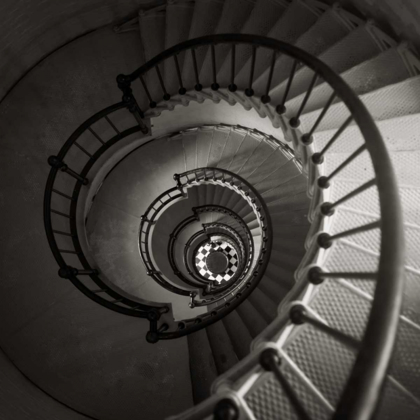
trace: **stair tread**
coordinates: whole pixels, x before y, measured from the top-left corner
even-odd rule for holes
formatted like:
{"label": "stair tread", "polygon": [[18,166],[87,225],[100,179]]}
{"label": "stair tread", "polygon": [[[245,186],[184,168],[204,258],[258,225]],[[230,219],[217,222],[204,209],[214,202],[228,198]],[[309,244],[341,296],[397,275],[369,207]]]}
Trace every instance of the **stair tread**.
{"label": "stair tread", "polygon": [[188,171],[197,168],[197,146],[196,139],[197,135],[196,131],[189,131],[183,133],[182,138],[182,143],[184,151],[185,161],[185,170]]}
{"label": "stair tread", "polygon": [[[222,13],[217,26],[214,32],[215,34],[240,33],[242,27],[254,7],[256,0],[226,0]],[[204,86],[213,83],[211,54],[208,50],[200,73],[200,80]],[[216,47],[216,71],[219,71],[226,57],[230,52],[230,46],[221,44]]]}
{"label": "stair tread", "polygon": [[[365,105],[373,118],[377,121],[416,114],[420,113],[420,103],[418,100],[420,93],[420,76],[415,76],[392,85],[388,85],[372,92],[364,94],[359,97]],[[338,103],[331,106],[328,112],[317,128],[318,132],[340,127],[349,115],[349,112],[342,103]],[[318,117],[321,111],[317,110],[308,113],[301,116],[301,129],[305,132],[309,131]]]}
{"label": "stair tread", "polygon": [[[292,44],[318,20],[318,16],[299,0],[291,2],[291,3],[271,30],[267,36],[278,40]],[[255,67],[255,80],[270,66],[271,60],[271,54],[264,53],[260,52]],[[235,81],[239,86],[243,87],[247,85],[249,78],[249,71],[247,71],[250,65],[250,58],[247,63],[239,70],[236,76]]]}
{"label": "stair tread", "polygon": [[[210,35],[214,33],[223,10],[223,6],[224,2],[221,0],[200,0],[195,2],[195,6],[190,28],[188,39],[192,39],[207,35]],[[195,79],[192,55],[191,54],[187,54],[184,60],[182,71],[182,78],[184,82],[184,86],[188,89],[192,88],[196,83]],[[202,48],[198,51],[196,53],[198,72],[200,72],[202,64],[204,60],[207,48]]]}
{"label": "stair tread", "polygon": [[[318,20],[315,24],[310,27],[295,43],[296,46],[313,55],[317,56],[323,52],[345,36],[350,31],[347,27],[343,25],[336,15],[336,11],[332,8],[326,11]],[[276,62],[273,74],[272,85],[273,89],[270,93],[275,103],[281,102],[282,97],[281,93],[276,92],[275,88],[289,77],[293,64],[294,60],[288,56],[282,55]],[[255,83],[254,90],[262,94],[266,87],[266,79],[269,69],[267,69]]]}
{"label": "stair tread", "polygon": [[[379,47],[365,27],[366,26],[362,26],[349,33],[343,38],[328,48],[327,50],[320,54],[318,58],[325,63],[337,73],[341,73],[357,65],[370,59],[380,53]],[[313,75],[313,71],[305,67],[296,73],[288,96],[289,100],[301,94],[305,94]],[[281,100],[285,90],[287,81],[279,85],[275,89],[270,95],[274,102]],[[288,115],[294,115],[288,101],[287,107]]]}
{"label": "stair tread", "polygon": [[261,290],[257,287],[251,294],[248,298],[252,304],[258,311],[262,316],[268,324],[276,318],[277,314],[277,305]]}
{"label": "stair tread", "polygon": [[[194,10],[194,3],[184,2],[186,3],[179,3],[167,4],[166,11],[165,50],[188,39],[192,19]],[[166,60],[164,64],[164,79],[167,90],[171,95],[179,90],[179,84],[176,72],[175,62],[172,60]],[[185,53],[178,54],[178,61],[181,70],[183,67]]]}
{"label": "stair tread", "polygon": [[218,162],[219,162],[226,144],[228,138],[230,133],[230,129],[226,128],[215,128],[213,131],[213,135],[210,149],[207,164],[206,166],[211,167],[217,167]]}
{"label": "stair tread", "polygon": [[190,362],[190,371],[194,403],[197,404],[210,396],[210,389],[213,382],[217,376],[217,371],[207,335],[205,330],[200,330],[187,336]]}
{"label": "stair tread", "polygon": [[252,337],[253,338],[257,336],[268,324],[262,316],[252,304],[249,300],[246,300],[240,304],[236,310],[240,317],[244,322]]}
{"label": "stair tread", "polygon": [[238,358],[235,352],[230,338],[224,326],[223,322],[220,321],[213,324],[206,328],[208,338],[216,366],[218,374],[220,375],[228,370],[238,362]]}
{"label": "stair tread", "polygon": [[[266,36],[285,10],[287,4],[279,1],[263,0],[257,0],[257,1],[248,19],[244,24],[240,33],[257,35]],[[237,45],[236,49],[235,66],[236,71],[242,68],[247,62],[252,53],[252,48],[244,45]],[[230,82],[230,60],[226,59],[218,74],[218,79],[222,86],[227,86]]]}
{"label": "stair tread", "polygon": [[232,129],[226,142],[221,156],[217,165],[218,168],[229,170],[232,162],[236,155],[236,154],[243,142],[246,137],[246,133],[242,130]]}
{"label": "stair tread", "polygon": [[252,337],[248,329],[243,321],[237,312],[238,311],[233,311],[222,320],[228,334],[230,338],[236,354],[240,360],[247,356],[249,353],[252,340]]}
{"label": "stair tread", "polygon": [[[393,47],[343,72],[341,76],[358,95],[362,95],[379,89],[386,86],[400,82],[410,77],[407,69],[400,55],[397,47]],[[305,107],[305,114],[323,107],[332,93],[332,88],[326,83],[322,83],[314,88],[313,92]],[[288,115],[290,115],[298,109],[305,93],[301,94],[286,103]],[[382,70],[386,68],[386,73]]]}
{"label": "stair tread", "polygon": [[[166,16],[162,10],[158,12],[150,12],[144,15],[139,15],[139,23],[141,39],[146,61],[148,61],[157,55],[165,49],[165,40],[164,40]],[[162,100],[163,95],[156,72],[152,70],[146,73],[145,82],[152,98],[157,103]],[[163,66],[161,66],[161,71],[163,71]]]}
{"label": "stair tread", "polygon": [[257,138],[250,133],[245,135],[243,140],[232,161],[229,169],[231,172],[238,173],[240,170],[255,151],[259,144],[262,140]]}
{"label": "stair tread", "polygon": [[261,161],[260,165],[254,167],[254,171],[246,176],[247,181],[254,185],[260,184],[264,180],[269,178],[275,171],[281,171],[282,166],[290,165],[290,161],[282,152],[279,148],[270,153],[265,160]]}

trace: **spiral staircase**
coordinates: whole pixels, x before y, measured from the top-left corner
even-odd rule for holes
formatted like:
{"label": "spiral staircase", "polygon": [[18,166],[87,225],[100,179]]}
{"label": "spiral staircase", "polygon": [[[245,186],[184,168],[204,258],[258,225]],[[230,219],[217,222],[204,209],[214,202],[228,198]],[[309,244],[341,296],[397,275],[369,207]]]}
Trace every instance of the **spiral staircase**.
{"label": "spiral staircase", "polygon": [[[38,261],[30,269],[44,297],[32,298],[30,284],[23,299],[14,288],[14,270],[4,291],[12,309],[26,320],[2,333],[1,345],[8,358],[37,388],[66,407],[60,415],[41,402],[39,418],[94,419],[139,418],[203,419],[417,419],[420,411],[420,251],[420,160],[418,132],[420,125],[420,61],[407,43],[394,40],[371,21],[366,21],[342,8],[314,0],[174,0],[141,9],[137,17],[114,27],[109,48],[128,61],[106,86],[123,99],[86,107],[91,115],[64,141],[62,136],[44,144],[33,161],[24,155],[5,155],[4,165],[24,161],[31,173],[17,176],[17,213],[42,207],[45,231],[39,229],[40,221],[24,217],[22,254],[32,252]],[[38,418],[30,406],[12,418]],[[44,190],[43,202],[32,201],[32,192]],[[30,349],[37,333],[45,344]],[[10,240],[10,250],[22,243],[18,235]],[[42,398],[32,394],[29,399],[35,407]],[[130,67],[136,51],[139,68]],[[48,246],[38,245],[47,234]],[[11,110],[3,111],[4,122]]]}

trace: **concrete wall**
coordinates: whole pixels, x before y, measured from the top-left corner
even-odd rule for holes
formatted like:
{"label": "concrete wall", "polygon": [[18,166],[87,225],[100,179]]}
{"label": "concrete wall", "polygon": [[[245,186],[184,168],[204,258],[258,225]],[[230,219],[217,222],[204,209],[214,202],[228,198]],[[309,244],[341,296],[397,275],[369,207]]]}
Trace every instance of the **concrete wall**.
{"label": "concrete wall", "polygon": [[[358,10],[364,17],[373,18],[390,34],[394,34],[396,38],[405,39],[411,42],[420,52],[420,1],[416,0],[340,0],[338,2],[350,10]],[[333,0],[327,0],[328,3],[333,3]]]}
{"label": "concrete wall", "polygon": [[[127,418],[159,419],[188,408],[192,403],[187,344],[185,339],[151,345],[146,343],[147,322],[110,311],[92,302],[70,284],[58,277],[56,264],[47,243],[43,226],[43,194],[48,173],[47,157],[57,152],[71,132],[92,114],[120,99],[120,93],[115,85],[115,74],[127,72],[141,65],[140,42],[136,32],[116,36],[110,29],[104,29],[77,40],[46,59],[23,79],[0,105],[0,235],[2,239],[0,257],[0,346],[17,367],[37,385],[58,400],[87,415],[104,420]],[[0,419],[20,419],[18,414],[12,415],[17,399],[27,399],[30,406],[32,397],[23,389],[31,387],[10,366],[10,383],[0,384],[0,415]],[[46,418],[67,419],[69,415],[56,413],[44,397]],[[37,419],[37,405],[32,411],[28,408],[29,417]]]}
{"label": "concrete wall", "polygon": [[53,51],[80,36],[105,25],[110,25],[130,17],[136,16],[140,7],[149,7],[161,0],[45,0],[41,1],[23,0],[2,0],[0,7],[0,100],[15,83],[31,68]]}

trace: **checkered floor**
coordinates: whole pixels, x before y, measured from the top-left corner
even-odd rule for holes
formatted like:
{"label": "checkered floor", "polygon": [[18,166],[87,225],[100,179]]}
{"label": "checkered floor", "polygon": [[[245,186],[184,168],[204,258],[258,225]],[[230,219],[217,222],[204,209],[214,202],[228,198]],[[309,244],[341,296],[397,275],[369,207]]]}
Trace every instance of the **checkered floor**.
{"label": "checkered floor", "polygon": [[[198,271],[201,276],[209,280],[220,282],[224,280],[227,281],[231,279],[237,271],[239,262],[237,253],[235,249],[227,242],[223,241],[215,241],[217,242],[207,243],[199,248],[196,255],[195,262]],[[206,263],[206,259],[210,252],[211,251],[221,251],[229,258],[228,266],[225,272],[219,274],[215,274],[210,271],[207,267]]]}

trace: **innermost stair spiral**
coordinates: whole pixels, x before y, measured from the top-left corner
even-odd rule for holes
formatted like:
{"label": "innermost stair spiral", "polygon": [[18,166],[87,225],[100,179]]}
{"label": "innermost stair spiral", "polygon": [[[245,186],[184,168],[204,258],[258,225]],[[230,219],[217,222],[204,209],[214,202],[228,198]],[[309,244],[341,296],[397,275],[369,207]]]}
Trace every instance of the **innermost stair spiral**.
{"label": "innermost stair spiral", "polygon": [[237,271],[239,262],[239,257],[236,251],[228,242],[222,241],[215,242],[210,242],[200,246],[196,253],[195,260],[196,267],[200,275],[207,280],[220,282],[223,280],[227,281],[231,279]]}

